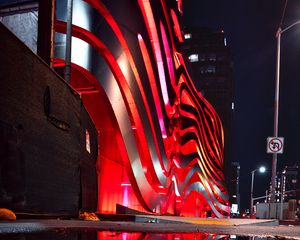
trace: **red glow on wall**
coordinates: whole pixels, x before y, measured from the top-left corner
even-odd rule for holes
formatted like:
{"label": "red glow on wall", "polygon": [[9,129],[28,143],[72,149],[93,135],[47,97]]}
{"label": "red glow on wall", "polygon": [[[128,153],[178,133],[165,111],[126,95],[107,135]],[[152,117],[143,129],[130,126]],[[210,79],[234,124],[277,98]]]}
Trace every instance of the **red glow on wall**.
{"label": "red glow on wall", "polygon": [[159,122],[160,127],[163,139],[164,138],[166,138],[166,130],[163,117],[162,109],[159,98],[159,93],[156,84],[156,82],[152,66],[148,52],[147,48],[141,35],[139,33],[138,38],[138,40],[144,63],[147,73],[150,84],[151,89],[155,104]]}
{"label": "red glow on wall", "polygon": [[[229,210],[226,190],[223,185],[224,177],[222,173],[223,159],[223,132],[220,120],[212,106],[197,91],[188,73],[181,53],[177,51],[176,39],[183,42],[175,9],[168,9],[166,2],[162,0],[155,6],[161,9],[162,14],[158,17],[156,12],[152,11],[152,0],[138,0],[136,9],[140,9],[142,18],[143,34],[136,33],[137,39],[134,52],[132,45],[134,41],[127,42],[127,38],[110,11],[100,0],[84,0],[89,4],[103,17],[119,44],[123,54],[128,62],[133,75],[129,77],[124,73],[113,52],[101,39],[91,32],[77,26],[72,26],[72,34],[90,45],[95,51],[106,63],[120,92],[120,96],[130,123],[128,129],[123,130],[114,108],[100,82],[85,69],[73,64],[71,84],[79,93],[99,132],[99,156],[96,164],[98,176],[98,210],[103,213],[114,213],[117,204],[144,211],[168,214],[203,217],[208,215],[220,217],[228,215]],[[66,26],[64,22],[57,21],[55,25],[55,30],[64,34]],[[137,68],[138,54],[143,61],[143,71]],[[127,136],[131,136],[134,154],[130,152]],[[135,81],[138,94],[129,86],[129,81]],[[177,1],[178,10],[182,11],[182,1]],[[56,64],[63,64],[57,60]],[[145,90],[149,84],[149,91]],[[124,235],[124,240],[129,236]]]}
{"label": "red glow on wall", "polygon": [[179,23],[176,15],[174,11],[175,10],[171,10],[171,16],[173,20],[174,27],[174,31],[178,40],[180,41],[178,42],[182,42],[184,41],[182,35]]}
{"label": "red glow on wall", "polygon": [[151,5],[149,1],[150,0],[138,0],[147,28],[149,36],[150,36],[152,46],[154,54],[155,54],[158,71],[160,82],[161,90],[165,105],[168,107],[170,103],[169,100],[168,92],[167,88],[164,68],[161,51],[159,41],[159,39],[153,14],[152,11]]}
{"label": "red glow on wall", "polygon": [[182,0],[176,0],[177,2],[178,9],[181,14],[183,13],[182,6]]}
{"label": "red glow on wall", "polygon": [[[159,149],[156,133],[154,129],[154,125],[151,112],[149,106],[140,76],[128,45],[125,38],[116,21],[105,6],[100,1],[92,0],[84,0],[92,5],[105,19],[110,26],[113,31],[118,39],[122,47],[122,48],[126,55],[130,65],[133,72],[143,100],[143,105],[145,106],[150,125],[151,127],[152,133],[155,139],[155,144],[157,153],[159,157],[161,163],[162,159]],[[164,126],[162,126],[163,133],[164,135],[165,129],[164,131]],[[160,121],[164,121],[162,117],[160,117]],[[135,126],[131,129],[136,129],[137,127]]]}
{"label": "red glow on wall", "polygon": [[[96,165],[98,176],[98,211],[104,213],[115,213],[117,204],[123,205],[125,195],[128,206],[136,210],[145,211],[137,199],[132,189],[126,190],[122,187],[123,181],[129,182],[126,169],[127,155],[124,149],[124,145],[118,125],[113,110],[105,93],[97,79],[86,70],[76,64],[72,64],[71,85],[80,94],[84,104],[90,115],[99,133],[99,153]],[[63,61],[59,59],[55,59],[53,68],[65,65]],[[93,89],[93,94],[87,93],[85,92],[89,92]],[[110,170],[114,168],[114,172]],[[110,188],[110,192],[106,190]],[[111,137],[113,134],[114,138]]]}

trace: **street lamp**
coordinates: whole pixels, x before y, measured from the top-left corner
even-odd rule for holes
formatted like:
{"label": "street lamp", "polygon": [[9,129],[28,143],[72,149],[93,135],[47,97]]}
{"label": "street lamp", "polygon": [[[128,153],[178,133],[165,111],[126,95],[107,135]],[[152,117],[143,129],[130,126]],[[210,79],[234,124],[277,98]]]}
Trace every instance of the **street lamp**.
{"label": "street lamp", "polygon": [[251,180],[251,197],[250,202],[251,200],[250,205],[250,212],[252,216],[253,213],[253,193],[254,177],[254,173],[257,171],[261,172],[259,173],[264,173],[266,170],[267,169],[263,166],[259,167],[259,168],[252,171],[251,172],[252,177]]}
{"label": "street lamp", "polygon": [[[277,50],[276,69],[276,73],[275,90],[274,111],[274,135],[273,137],[277,138],[278,136],[278,125],[279,105],[279,88],[280,68],[280,61],[281,39],[281,35],[288,30],[296,25],[300,24],[300,21],[297,21],[282,30],[281,26],[280,26],[277,31],[276,35],[277,41]],[[275,203],[275,197],[276,179],[277,157],[277,153],[273,153],[272,163],[272,167],[271,188],[271,203]]]}

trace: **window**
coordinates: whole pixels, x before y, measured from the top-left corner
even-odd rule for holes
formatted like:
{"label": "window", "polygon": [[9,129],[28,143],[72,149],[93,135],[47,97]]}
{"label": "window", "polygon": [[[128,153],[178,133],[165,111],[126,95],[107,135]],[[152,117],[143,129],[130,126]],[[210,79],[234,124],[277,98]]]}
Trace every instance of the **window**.
{"label": "window", "polygon": [[200,58],[201,63],[202,62],[206,61],[206,55],[203,53],[201,53],[199,58]]}
{"label": "window", "polygon": [[215,73],[216,71],[216,67],[213,65],[209,65],[206,70],[207,73]]}
{"label": "window", "polygon": [[209,61],[216,61],[216,54],[214,53],[210,53],[208,57],[209,59]]}
{"label": "window", "polygon": [[201,75],[202,74],[206,73],[206,68],[205,67],[201,67],[200,70]]}
{"label": "window", "polygon": [[192,38],[192,34],[190,33],[185,33],[184,35],[184,39],[191,39]]}
{"label": "window", "polygon": [[210,65],[208,66],[201,66],[199,69],[200,73],[203,74],[211,74],[216,72],[216,67],[214,65]]}
{"label": "window", "polygon": [[190,62],[198,62],[199,60],[198,54],[190,54],[192,55],[188,55],[190,56],[188,57]]}

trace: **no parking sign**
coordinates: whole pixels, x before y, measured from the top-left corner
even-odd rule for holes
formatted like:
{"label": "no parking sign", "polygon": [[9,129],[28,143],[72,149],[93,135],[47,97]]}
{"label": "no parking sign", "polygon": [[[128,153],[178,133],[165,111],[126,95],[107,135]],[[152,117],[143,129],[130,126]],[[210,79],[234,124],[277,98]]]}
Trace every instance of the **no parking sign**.
{"label": "no parking sign", "polygon": [[267,140],[267,153],[271,153],[275,154],[273,153],[281,154],[283,153],[284,139],[283,137],[268,137]]}

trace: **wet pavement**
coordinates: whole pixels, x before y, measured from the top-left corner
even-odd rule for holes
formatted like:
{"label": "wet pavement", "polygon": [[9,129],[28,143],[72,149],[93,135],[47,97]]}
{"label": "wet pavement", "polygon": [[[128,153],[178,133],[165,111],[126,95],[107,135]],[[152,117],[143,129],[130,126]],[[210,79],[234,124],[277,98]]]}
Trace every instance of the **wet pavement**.
{"label": "wet pavement", "polygon": [[[279,225],[277,220],[269,220],[235,219],[211,219],[189,218],[163,217],[159,219],[157,217],[153,218],[147,218],[147,222],[93,221],[69,220],[19,220],[11,222],[0,221],[0,234],[21,233],[27,233],[51,231],[55,230],[72,231],[78,230],[83,231],[96,231],[127,232],[132,233],[136,232],[153,233],[200,233],[221,234],[245,236],[253,236],[279,238],[287,238],[300,239],[300,226],[288,225]],[[264,222],[269,222],[268,225],[264,225]]]}

